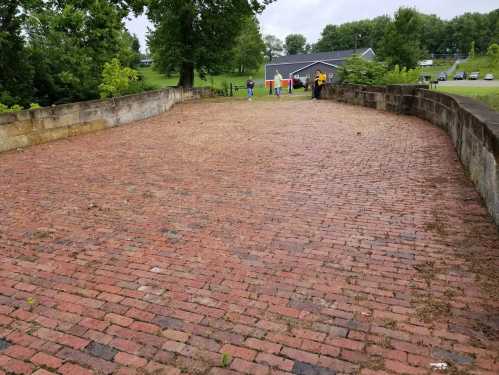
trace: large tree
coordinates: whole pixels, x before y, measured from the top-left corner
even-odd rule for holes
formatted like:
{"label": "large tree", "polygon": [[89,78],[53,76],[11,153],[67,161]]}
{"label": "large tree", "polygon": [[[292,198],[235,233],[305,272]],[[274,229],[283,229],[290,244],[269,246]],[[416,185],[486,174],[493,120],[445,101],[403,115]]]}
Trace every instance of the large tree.
{"label": "large tree", "polygon": [[215,73],[229,61],[243,22],[246,18],[262,11],[272,0],[150,0],[148,8],[148,16],[156,29],[149,34],[149,44],[156,65],[163,71],[170,71],[174,68],[180,72],[179,86],[192,87],[194,82],[194,71],[197,70],[202,76],[208,73]]}
{"label": "large tree", "polygon": [[269,62],[276,57],[280,56],[282,53],[284,49],[282,40],[273,35],[267,35],[264,37],[265,49],[265,55],[267,59]]}
{"label": "large tree", "polygon": [[26,9],[35,5],[30,1],[13,0],[0,2],[0,101],[9,106],[16,104],[26,105],[31,99],[31,90],[33,75],[33,70],[29,63],[29,56],[22,33],[23,25],[26,20]]}
{"label": "large tree", "polygon": [[259,22],[255,16],[251,16],[243,21],[240,33],[236,40],[236,45],[232,52],[233,57],[232,64],[232,70],[236,70],[240,73],[244,73],[248,71],[253,71],[259,68],[262,64],[264,60],[265,44],[260,33]]}
{"label": "large tree", "polygon": [[43,105],[71,101],[97,98],[101,75],[104,64],[114,58],[118,58],[126,65],[131,65],[137,60],[133,47],[133,39],[126,31],[123,20],[131,11],[140,12],[143,5],[143,0],[14,0],[0,3],[0,100],[7,104],[17,103],[26,106],[33,100]]}
{"label": "large tree", "polygon": [[420,14],[415,10],[411,8],[407,8],[401,7],[395,14],[393,22],[388,26],[387,31],[377,52],[379,57],[383,59],[392,67],[396,65],[407,68],[413,68],[417,66],[418,62],[423,56],[423,51],[421,47],[420,40],[422,22]]}
{"label": "large tree", "polygon": [[304,36],[300,34],[289,34],[285,39],[285,48],[288,55],[294,55],[307,52],[306,51],[306,46],[307,42],[305,36]]}

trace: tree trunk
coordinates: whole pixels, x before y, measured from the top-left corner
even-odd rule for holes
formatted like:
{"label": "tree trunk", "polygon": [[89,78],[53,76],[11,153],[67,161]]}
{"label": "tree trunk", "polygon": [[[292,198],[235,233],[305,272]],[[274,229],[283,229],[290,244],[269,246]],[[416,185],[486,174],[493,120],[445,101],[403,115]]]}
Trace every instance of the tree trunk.
{"label": "tree trunk", "polygon": [[180,71],[180,78],[178,84],[178,86],[186,88],[192,88],[194,83],[194,64],[189,62],[183,62]]}

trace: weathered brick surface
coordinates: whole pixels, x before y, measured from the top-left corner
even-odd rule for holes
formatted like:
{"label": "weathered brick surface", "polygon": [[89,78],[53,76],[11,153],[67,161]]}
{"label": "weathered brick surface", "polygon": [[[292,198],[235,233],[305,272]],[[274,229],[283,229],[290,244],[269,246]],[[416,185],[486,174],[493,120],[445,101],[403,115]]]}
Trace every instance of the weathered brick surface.
{"label": "weathered brick surface", "polygon": [[279,102],[205,102],[180,105],[167,114],[132,125],[0,155],[0,373],[135,374],[144,372],[228,374],[428,374],[432,362],[444,361],[468,372],[490,374],[498,372],[499,336],[497,285],[489,271],[499,262],[499,237],[471,183],[466,178],[445,132],[421,120],[328,102],[283,101]]}

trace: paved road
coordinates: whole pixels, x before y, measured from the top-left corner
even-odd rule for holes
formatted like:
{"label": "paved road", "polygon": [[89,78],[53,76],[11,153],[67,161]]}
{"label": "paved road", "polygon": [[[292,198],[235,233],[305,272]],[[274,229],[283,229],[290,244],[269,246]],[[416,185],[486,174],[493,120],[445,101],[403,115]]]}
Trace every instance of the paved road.
{"label": "paved road", "polygon": [[458,87],[471,87],[469,88],[478,87],[485,87],[498,88],[499,90],[499,80],[488,81],[482,80],[455,80],[457,81],[451,79],[451,80],[447,81],[439,82],[439,86]]}
{"label": "paved road", "polygon": [[452,364],[452,374],[498,374],[498,283],[499,237],[471,183],[467,179],[446,134],[422,120],[333,103],[285,100],[258,102],[198,102],[178,106],[162,116],[123,127],[0,155],[0,373],[72,374],[288,374],[428,374],[432,363]]}

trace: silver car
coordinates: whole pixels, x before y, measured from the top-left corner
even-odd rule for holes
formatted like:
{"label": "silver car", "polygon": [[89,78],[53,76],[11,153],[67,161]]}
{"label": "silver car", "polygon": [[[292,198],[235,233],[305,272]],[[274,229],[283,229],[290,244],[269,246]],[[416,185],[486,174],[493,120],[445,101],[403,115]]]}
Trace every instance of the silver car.
{"label": "silver car", "polygon": [[480,73],[478,72],[472,72],[469,76],[469,80],[478,80],[480,76]]}
{"label": "silver car", "polygon": [[493,74],[492,73],[488,73],[484,76],[484,80],[494,80],[495,78]]}

